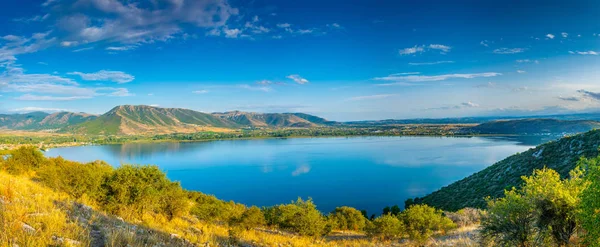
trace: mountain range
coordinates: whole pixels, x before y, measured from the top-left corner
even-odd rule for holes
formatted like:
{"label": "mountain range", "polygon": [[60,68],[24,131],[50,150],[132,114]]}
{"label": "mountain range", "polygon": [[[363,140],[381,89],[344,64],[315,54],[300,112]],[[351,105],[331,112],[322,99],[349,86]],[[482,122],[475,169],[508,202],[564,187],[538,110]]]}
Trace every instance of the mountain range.
{"label": "mountain range", "polygon": [[53,113],[37,112],[22,114],[0,114],[0,129],[36,131],[48,131],[68,133],[98,135],[131,135],[181,133],[190,133],[204,131],[229,132],[246,128],[302,128],[325,127],[369,127],[390,126],[395,129],[397,125],[414,124],[460,124],[469,123],[478,125],[461,127],[460,134],[570,134],[583,132],[596,128],[600,128],[600,122],[594,121],[600,119],[600,114],[577,114],[533,117],[522,119],[515,117],[483,117],[461,118],[388,120],[366,121],[340,122],[330,121],[320,117],[303,113],[262,113],[235,111],[207,113],[181,108],[164,108],[142,105],[120,105],[101,115],[96,115],[84,113],[64,112]]}

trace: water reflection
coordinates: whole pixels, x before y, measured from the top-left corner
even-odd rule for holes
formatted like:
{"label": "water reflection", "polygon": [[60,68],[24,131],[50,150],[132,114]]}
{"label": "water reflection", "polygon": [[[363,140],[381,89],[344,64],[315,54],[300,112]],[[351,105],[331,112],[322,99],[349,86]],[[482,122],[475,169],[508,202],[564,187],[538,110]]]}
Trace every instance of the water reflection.
{"label": "water reflection", "polygon": [[226,200],[234,200],[242,203],[263,206],[286,203],[299,197],[312,197],[322,211],[327,212],[342,204],[377,213],[385,206],[397,204],[402,206],[405,199],[423,195],[480,170],[512,154],[524,151],[544,140],[531,138],[500,137],[354,137],[350,138],[313,138],[245,140],[183,143],[139,143],[115,145],[75,147],[52,149],[47,152],[48,157],[60,155],[68,159],[83,161],[102,159],[115,166],[122,163],[155,164],[165,171],[171,179],[179,181],[187,189],[205,192]]}

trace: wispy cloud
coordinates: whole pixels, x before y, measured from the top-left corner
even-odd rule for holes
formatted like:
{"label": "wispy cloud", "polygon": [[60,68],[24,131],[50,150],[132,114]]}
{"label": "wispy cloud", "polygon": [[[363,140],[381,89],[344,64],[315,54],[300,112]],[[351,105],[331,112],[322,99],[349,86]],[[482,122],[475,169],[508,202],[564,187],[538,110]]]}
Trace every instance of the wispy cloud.
{"label": "wispy cloud", "polygon": [[439,107],[427,108],[424,110],[430,110],[434,111],[441,110],[453,110],[469,108],[476,108],[480,107],[480,105],[476,103],[470,102],[472,101],[466,101],[468,102],[464,102],[457,105],[443,106]]}
{"label": "wispy cloud", "polygon": [[83,80],[96,81],[109,81],[116,82],[121,84],[133,81],[135,77],[131,75],[124,72],[118,71],[113,71],[102,70],[93,73],[73,72],[67,73],[71,75],[76,75],[80,76]]}
{"label": "wispy cloud", "polygon": [[562,32],[561,35],[563,38],[567,38],[568,37],[568,33],[564,32]]}
{"label": "wispy cloud", "polygon": [[192,93],[197,94],[205,94],[209,92],[208,90],[194,90],[196,91],[192,91]]}
{"label": "wispy cloud", "polygon": [[349,97],[348,101],[357,101],[368,100],[372,100],[383,99],[395,96],[398,94],[377,94],[375,95],[358,96],[350,98]]}
{"label": "wispy cloud", "polygon": [[[481,77],[493,77],[502,75],[501,73],[493,72],[487,72],[485,73],[461,74],[447,74],[430,76],[424,75],[412,75],[402,76],[390,75],[390,76],[374,78],[374,80],[384,81],[407,82],[420,82],[437,81],[441,81],[451,79],[469,79]],[[382,85],[394,85],[392,84],[379,84]]]}
{"label": "wispy cloud", "polygon": [[58,108],[54,108],[36,107],[22,107],[24,108],[20,108],[9,110],[12,112],[16,112],[23,113],[40,111],[45,112],[56,112],[71,111],[67,109]]}
{"label": "wispy cloud", "polygon": [[76,49],[71,52],[80,52],[88,50],[91,50],[95,48],[93,47],[83,47],[85,48]]}
{"label": "wispy cloud", "polygon": [[574,51],[569,51],[570,54],[588,55],[600,55],[600,52],[592,51],[578,51],[572,52]]}
{"label": "wispy cloud", "polygon": [[600,93],[593,92],[581,89],[581,90],[576,91],[581,94],[582,94],[582,96],[587,98],[595,100],[599,100],[600,102]]}
{"label": "wispy cloud", "polygon": [[448,46],[439,44],[431,44],[429,45],[415,45],[414,47],[404,48],[399,50],[399,54],[402,55],[409,55],[419,53],[430,50],[437,50],[441,51],[442,55],[450,51],[452,47]]}
{"label": "wispy cloud", "polygon": [[286,77],[286,78],[290,79],[299,84],[305,84],[310,82],[306,79],[297,74],[293,74]]}
{"label": "wispy cloud", "polygon": [[88,99],[93,97],[91,96],[56,96],[40,95],[26,94],[15,98],[16,100],[29,101],[69,101],[83,99]]}
{"label": "wispy cloud", "polygon": [[525,52],[528,49],[526,48],[500,48],[493,50],[493,53],[498,54],[513,54]]}
{"label": "wispy cloud", "polygon": [[579,97],[573,96],[564,97],[562,96],[558,96],[560,97],[556,97],[559,99],[565,101],[577,102],[581,100]]}
{"label": "wispy cloud", "polygon": [[417,66],[426,65],[430,65],[445,64],[454,63],[454,61],[436,61],[434,62],[420,62],[422,63],[417,62],[413,62],[407,63],[410,65]]}
{"label": "wispy cloud", "polygon": [[546,37],[550,39],[554,39],[555,37],[555,35],[551,34],[547,34]]}
{"label": "wispy cloud", "polygon": [[516,72],[520,74],[526,73],[526,71],[522,70],[517,70]]}
{"label": "wispy cloud", "polygon": [[105,50],[112,51],[124,51],[133,50],[137,48],[137,46],[133,45],[130,45],[126,46],[110,46],[105,48]]}
{"label": "wispy cloud", "polygon": [[522,59],[521,59],[517,60],[514,60],[518,63],[532,63],[539,64],[539,60]]}

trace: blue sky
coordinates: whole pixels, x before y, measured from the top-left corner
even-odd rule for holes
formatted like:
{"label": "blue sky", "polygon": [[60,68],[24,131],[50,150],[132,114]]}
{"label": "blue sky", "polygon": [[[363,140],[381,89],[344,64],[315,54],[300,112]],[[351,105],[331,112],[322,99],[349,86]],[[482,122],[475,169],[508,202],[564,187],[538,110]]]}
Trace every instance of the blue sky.
{"label": "blue sky", "polygon": [[236,110],[266,112],[305,112],[336,120],[507,115],[531,115],[598,111],[600,105],[600,1],[493,1],[267,1],[183,0],[126,1],[110,0],[3,1],[0,16],[0,112],[11,113],[36,110],[51,111],[63,110],[102,113],[119,104],[140,104],[187,108],[207,112]]}

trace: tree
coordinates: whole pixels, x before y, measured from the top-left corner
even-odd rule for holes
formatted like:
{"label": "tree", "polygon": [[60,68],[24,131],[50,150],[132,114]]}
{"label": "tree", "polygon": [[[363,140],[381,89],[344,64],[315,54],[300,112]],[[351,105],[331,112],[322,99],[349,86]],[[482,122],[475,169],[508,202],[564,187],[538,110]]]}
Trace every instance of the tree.
{"label": "tree", "polygon": [[414,205],[404,211],[399,217],[403,222],[410,239],[419,243],[424,243],[437,231],[446,231],[455,228],[456,226],[450,219],[444,216],[441,210],[437,210],[434,208],[427,205],[420,204],[418,205]]}
{"label": "tree", "polygon": [[66,193],[73,197],[78,199],[85,195],[94,200],[99,200],[103,195],[101,190],[101,186],[103,182],[110,174],[113,170],[111,166],[103,162],[99,161],[84,164],[66,160],[61,157],[47,159],[49,163],[38,170],[37,174],[41,182],[52,188]]}
{"label": "tree", "polygon": [[244,212],[239,219],[234,219],[231,223],[238,226],[245,228],[247,230],[249,230],[256,227],[262,226],[266,224],[266,221],[263,213],[258,207],[254,206],[252,206],[244,211]]}
{"label": "tree", "polygon": [[265,209],[264,212],[266,220],[269,225],[277,226],[282,229],[292,231],[304,236],[321,236],[326,234],[331,230],[324,217],[316,208],[316,206],[310,198],[305,201],[298,197],[298,200],[291,203],[292,204],[279,205]]}
{"label": "tree", "polygon": [[401,235],[404,230],[404,226],[400,220],[396,217],[390,214],[386,214],[374,219],[367,227],[367,234],[372,237],[380,238],[386,240],[390,240],[401,236]]}
{"label": "tree", "polygon": [[342,207],[337,207],[328,217],[333,221],[333,225],[334,229],[340,230],[344,230],[361,231],[363,230],[365,226],[367,221],[365,217],[361,212],[351,207],[344,206]]}
{"label": "tree", "polygon": [[161,209],[160,211],[166,215],[169,220],[179,217],[189,212],[191,206],[190,201],[185,190],[183,190],[178,182],[168,184],[165,189],[161,192],[160,199]]}
{"label": "tree", "polygon": [[538,232],[535,226],[536,217],[534,213],[535,209],[527,200],[514,189],[509,191],[505,191],[505,197],[494,200],[488,200],[488,209],[487,213],[482,220],[482,236],[498,241],[501,245],[508,246],[514,246],[525,247],[534,246],[530,242]]}
{"label": "tree", "polygon": [[37,169],[47,162],[47,160],[44,156],[43,153],[36,148],[32,146],[24,146],[12,151],[9,157],[4,163],[5,168],[9,173],[14,174],[21,174],[28,171]]}
{"label": "tree", "polygon": [[585,231],[584,240],[589,247],[600,247],[600,177],[600,156],[590,159],[582,159],[579,166],[586,167],[585,179],[590,185],[581,193],[581,204],[579,217],[582,227]]}

